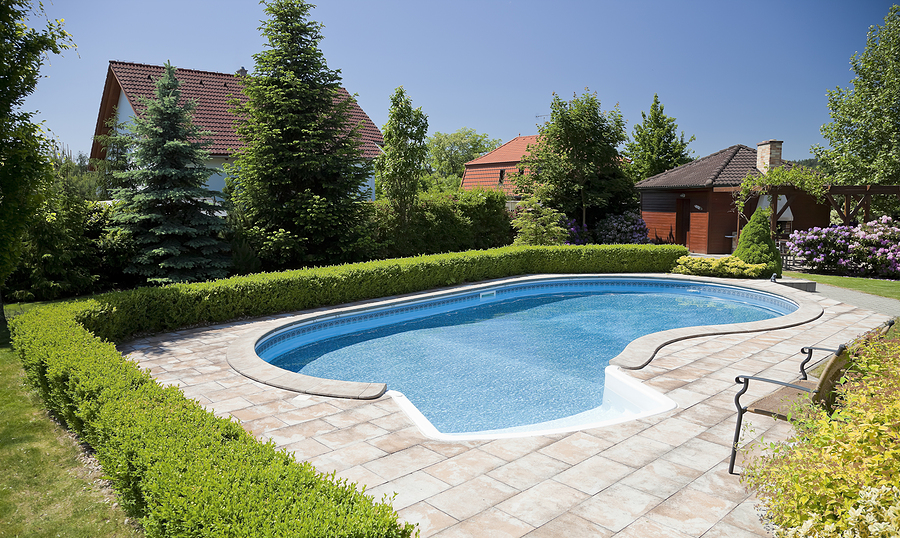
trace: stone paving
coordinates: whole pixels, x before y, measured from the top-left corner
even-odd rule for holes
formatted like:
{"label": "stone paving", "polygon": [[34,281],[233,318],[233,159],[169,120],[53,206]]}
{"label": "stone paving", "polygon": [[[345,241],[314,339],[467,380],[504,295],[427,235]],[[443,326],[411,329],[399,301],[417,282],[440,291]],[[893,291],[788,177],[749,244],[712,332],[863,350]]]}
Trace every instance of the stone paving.
{"label": "stone paving", "polygon": [[[425,438],[389,396],[367,401],[311,396],[271,387],[245,377],[230,368],[224,355],[227,347],[261,320],[237,322],[153,336],[120,347],[164,385],[175,385],[215,414],[239,420],[245,429],[315,465],[317,469],[357,483],[378,500],[387,495],[402,519],[418,524],[422,537],[661,537],[750,537],[767,535],[754,506],[755,500],[726,469],[736,414],[734,409],[735,375],[750,374],[788,381],[796,378],[800,347],[810,345],[836,347],[885,322],[890,317],[811,293],[810,297],[824,306],[825,314],[816,321],[788,329],[683,340],[663,348],[649,366],[629,373],[678,402],[678,408],[656,416],[617,425],[555,435],[485,441],[447,442]],[[784,423],[747,414],[753,430],[746,435],[749,444],[762,434],[766,441],[786,438],[791,429]],[[768,387],[752,383],[749,398],[764,395]]]}

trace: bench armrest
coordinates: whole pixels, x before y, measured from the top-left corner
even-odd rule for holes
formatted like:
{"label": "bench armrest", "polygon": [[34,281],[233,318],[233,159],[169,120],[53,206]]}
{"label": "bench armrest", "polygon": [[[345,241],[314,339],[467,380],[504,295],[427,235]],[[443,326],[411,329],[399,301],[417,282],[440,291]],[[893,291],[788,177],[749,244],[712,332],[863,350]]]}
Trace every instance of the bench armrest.
{"label": "bench armrest", "polygon": [[748,390],[750,380],[753,380],[780,385],[785,387],[797,389],[806,392],[813,393],[814,389],[794,384],[756,376],[739,375],[735,378],[735,382],[744,386],[735,394],[734,402],[738,412],[741,413],[745,410],[740,403],[740,397]]}
{"label": "bench armrest", "polygon": [[839,355],[847,348],[843,343],[836,349],[811,346],[801,348],[801,353],[806,353],[807,357],[800,363],[800,370],[801,380],[807,380],[808,376],[805,367],[811,361],[814,350],[830,352],[835,355]]}

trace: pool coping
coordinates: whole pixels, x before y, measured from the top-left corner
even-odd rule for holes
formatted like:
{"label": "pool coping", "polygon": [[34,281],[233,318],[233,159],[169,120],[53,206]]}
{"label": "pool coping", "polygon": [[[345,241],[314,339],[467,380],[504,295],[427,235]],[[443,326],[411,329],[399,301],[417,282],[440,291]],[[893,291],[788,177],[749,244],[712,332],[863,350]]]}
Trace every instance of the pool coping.
{"label": "pool coping", "polygon": [[319,308],[263,322],[228,346],[226,353],[227,362],[234,370],[251,379],[275,387],[311,395],[366,400],[379,398],[387,392],[386,384],[343,381],[319,378],[289,371],[273,366],[258,356],[255,348],[258,340],[286,325],[351,313],[378,307],[386,307],[464,292],[472,292],[501,285],[523,283],[562,278],[650,278],[742,287],[781,296],[797,304],[798,310],[784,316],[761,321],[724,325],[698,326],[668,330],[643,336],[633,341],[608,364],[627,370],[638,370],[648,365],[663,347],[674,342],[698,337],[767,331],[795,326],[810,322],[822,316],[824,309],[802,291],[764,280],[729,279],[653,273],[614,273],[580,274],[550,274],[528,275],[498,279],[403,295],[363,301],[332,307]]}

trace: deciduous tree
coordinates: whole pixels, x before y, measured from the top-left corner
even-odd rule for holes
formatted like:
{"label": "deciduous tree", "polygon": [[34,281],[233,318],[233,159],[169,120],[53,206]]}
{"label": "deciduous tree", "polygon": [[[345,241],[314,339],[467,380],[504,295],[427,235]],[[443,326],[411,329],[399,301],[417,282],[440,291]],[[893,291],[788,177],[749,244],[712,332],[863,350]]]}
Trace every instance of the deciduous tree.
{"label": "deciduous tree", "polygon": [[503,141],[499,139],[490,139],[488,135],[477,133],[473,128],[463,127],[452,133],[445,133],[437,132],[427,138],[427,164],[431,174],[426,179],[426,187],[430,190],[458,190],[465,170],[465,163],[477,158],[499,147]]}
{"label": "deciduous tree", "polygon": [[355,260],[366,211],[364,188],[372,170],[370,161],[363,157],[359,134],[349,115],[353,98],[341,91],[339,71],[329,69],[319,45],[322,25],[309,19],[312,5],[300,0],[269,0],[264,3],[268,18],[259,29],[267,40],[266,49],[254,55],[255,67],[252,74],[244,78],[244,92],[249,100],[235,109],[241,119],[237,131],[245,145],[229,169],[228,184],[234,206],[234,222],[240,223],[240,232],[262,260],[264,269],[278,269],[345,262]]}
{"label": "deciduous tree", "polygon": [[407,222],[409,209],[415,201],[425,169],[425,162],[427,151],[425,140],[428,127],[427,115],[419,108],[413,108],[411,99],[401,86],[397,88],[391,98],[391,105],[388,122],[382,128],[384,141],[383,152],[375,160],[376,179],[381,194],[388,199],[397,212],[401,225]]}
{"label": "deciduous tree", "polygon": [[635,183],[692,161],[691,152],[687,149],[689,144],[696,139],[692,136],[686,140],[683,131],[678,135],[675,118],[667,116],[656,93],[649,114],[642,112],[642,123],[635,125],[632,134],[633,139],[626,144],[623,154],[629,161],[626,168]]}
{"label": "deciduous tree", "polygon": [[164,73],[156,83],[156,98],[145,101],[146,110],[142,116],[135,117],[129,127],[132,139],[131,154],[135,169],[116,174],[120,179],[137,187],[115,189],[112,195],[120,201],[113,219],[116,229],[126,232],[133,239],[137,253],[125,271],[144,276],[150,284],[202,281],[225,277],[230,265],[229,246],[218,237],[225,227],[225,220],[215,214],[219,208],[211,202],[216,193],[204,186],[213,169],[205,167],[209,154],[204,150],[211,142],[190,119],[195,103],[181,100],[180,85],[173,66],[166,62]]}
{"label": "deciduous tree", "polygon": [[[34,10],[28,0],[4,0],[0,5],[0,286],[17,264],[21,248],[21,238],[30,217],[38,210],[42,201],[41,190],[53,177],[48,157],[49,145],[39,126],[32,121],[33,113],[21,110],[25,98],[34,92],[39,78],[39,71],[48,54],[58,54],[74,45],[61,20],[48,21],[43,31],[29,28],[26,23],[30,15],[45,17],[42,5]],[[0,298],[0,327],[6,325]]]}
{"label": "deciduous tree", "polygon": [[865,51],[850,58],[850,64],[855,76],[851,82],[852,88],[837,88],[828,92],[828,104],[832,121],[822,126],[821,132],[831,147],[813,146],[812,151],[820,162],[820,170],[829,175],[834,184],[845,185],[868,184],[900,184],[900,6],[893,5],[882,26],[873,26],[869,29]]}
{"label": "deciduous tree", "polygon": [[554,93],[550,121],[539,127],[538,142],[530,148],[530,155],[523,159],[514,178],[519,193],[525,197],[537,194],[541,204],[560,211],[590,227],[598,220],[610,214],[617,214],[636,207],[636,192],[632,182],[622,170],[617,146],[626,140],[625,123],[618,108],[602,113],[596,93],[586,92],[580,97],[576,96],[570,101],[564,101]]}

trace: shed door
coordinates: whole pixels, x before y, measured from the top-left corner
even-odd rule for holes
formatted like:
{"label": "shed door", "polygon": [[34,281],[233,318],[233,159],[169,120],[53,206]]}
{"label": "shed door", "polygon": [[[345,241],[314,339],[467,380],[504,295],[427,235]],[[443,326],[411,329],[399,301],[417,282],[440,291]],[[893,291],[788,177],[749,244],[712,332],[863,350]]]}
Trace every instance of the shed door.
{"label": "shed door", "polygon": [[684,245],[690,249],[689,241],[690,239],[690,227],[691,207],[689,199],[678,199],[676,205],[676,226],[675,235],[676,243]]}

